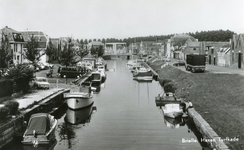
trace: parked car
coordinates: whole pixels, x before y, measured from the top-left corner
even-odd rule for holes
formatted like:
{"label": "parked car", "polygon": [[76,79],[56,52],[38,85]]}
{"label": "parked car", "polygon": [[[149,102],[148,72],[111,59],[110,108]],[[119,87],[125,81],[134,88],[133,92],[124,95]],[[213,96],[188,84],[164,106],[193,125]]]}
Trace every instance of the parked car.
{"label": "parked car", "polygon": [[180,60],[178,61],[173,63],[173,66],[185,66],[185,61]]}
{"label": "parked car", "polygon": [[54,65],[46,62],[44,63],[42,63],[45,67],[50,68],[52,69],[54,66]]}
{"label": "parked car", "polygon": [[34,84],[33,85],[35,89],[49,89],[50,87],[50,85],[47,78],[43,77],[36,77],[34,80]]}
{"label": "parked car", "polygon": [[164,58],[163,61],[167,62],[171,62],[171,59],[168,58]]}

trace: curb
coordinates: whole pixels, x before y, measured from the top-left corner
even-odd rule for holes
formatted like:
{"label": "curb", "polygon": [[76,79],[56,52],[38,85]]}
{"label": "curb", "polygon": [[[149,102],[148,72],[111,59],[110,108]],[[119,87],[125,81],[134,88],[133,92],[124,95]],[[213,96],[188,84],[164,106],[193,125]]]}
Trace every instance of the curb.
{"label": "curb", "polygon": [[203,138],[204,139],[200,139],[204,142],[207,142],[210,147],[212,148],[216,148],[218,150],[230,150],[226,144],[222,141],[219,139],[221,139],[217,134],[210,126],[202,117],[194,108],[189,108],[188,110],[188,114],[190,118],[192,118],[193,121],[196,127],[201,134],[202,134]]}

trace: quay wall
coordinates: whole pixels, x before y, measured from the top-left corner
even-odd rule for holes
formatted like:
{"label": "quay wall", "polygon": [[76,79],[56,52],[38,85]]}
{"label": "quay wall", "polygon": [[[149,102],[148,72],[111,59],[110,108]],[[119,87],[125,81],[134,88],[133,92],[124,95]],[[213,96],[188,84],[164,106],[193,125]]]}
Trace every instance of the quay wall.
{"label": "quay wall", "polygon": [[0,149],[4,146],[11,142],[17,136],[21,137],[23,136],[24,126],[24,121],[28,121],[29,117],[34,113],[43,112],[48,112],[52,111],[53,108],[61,106],[64,103],[63,98],[63,93],[69,92],[71,90],[69,89],[61,89],[47,96],[41,98],[38,103],[32,106],[32,107],[21,111],[21,115],[20,115],[15,118],[13,118],[5,124],[1,126],[0,127]]}
{"label": "quay wall", "polygon": [[[190,108],[189,110],[188,108],[188,116],[193,122],[197,129],[201,134],[203,138],[202,140],[207,143],[210,147],[215,149],[218,150],[229,150],[228,146],[222,141],[219,139],[221,139],[217,134],[210,126],[202,117],[194,108]],[[148,63],[144,63],[147,67],[151,69],[154,75],[154,79],[158,79],[156,81],[160,78],[160,76]],[[161,68],[162,68],[167,65],[162,65]]]}

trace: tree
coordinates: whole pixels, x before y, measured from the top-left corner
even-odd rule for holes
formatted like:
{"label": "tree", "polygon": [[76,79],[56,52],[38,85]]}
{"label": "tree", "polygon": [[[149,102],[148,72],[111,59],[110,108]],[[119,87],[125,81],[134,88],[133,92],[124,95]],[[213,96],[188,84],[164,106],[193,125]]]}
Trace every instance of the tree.
{"label": "tree", "polygon": [[89,39],[88,43],[89,41],[89,43],[92,42],[92,39]]}
{"label": "tree", "polygon": [[107,43],[106,42],[105,38],[103,38],[102,41],[103,44]]}
{"label": "tree", "polygon": [[54,47],[51,41],[51,39],[49,39],[48,45],[46,51],[46,53],[49,57],[49,61],[53,60],[52,59],[52,57],[54,53]]}
{"label": "tree", "polygon": [[96,47],[92,46],[91,49],[91,54],[93,55],[97,55],[98,57],[103,56],[104,52],[104,48],[103,45],[99,45],[99,47]]}
{"label": "tree", "polygon": [[29,82],[33,80],[34,78],[34,69],[30,67],[27,65],[21,64],[17,64],[17,65],[10,68],[9,69],[8,74],[6,78],[13,79],[15,83],[16,87],[15,86],[15,91],[17,92],[24,91],[22,92],[27,93],[30,88]]}
{"label": "tree", "polygon": [[60,60],[59,60],[61,64],[67,66],[73,63],[74,62],[73,58],[75,55],[73,48],[72,48],[74,44],[73,45],[72,40],[70,37],[68,40],[68,43],[65,43],[64,49],[60,52]]}
{"label": "tree", "polygon": [[79,43],[83,46],[84,42],[83,43],[83,38],[82,40],[81,38]]}
{"label": "tree", "polygon": [[88,44],[88,42],[86,38],[84,41],[84,44]]}
{"label": "tree", "polygon": [[26,49],[24,49],[24,54],[23,54],[26,58],[27,59],[36,67],[36,66],[40,59],[40,57],[44,55],[46,53],[44,52],[45,53],[40,53],[40,50],[38,50],[38,43],[35,38],[34,35],[32,35],[30,41],[29,40],[26,44]]}
{"label": "tree", "polygon": [[13,57],[12,58],[11,48],[7,37],[4,37],[6,36],[2,33],[1,41],[0,46],[1,44],[0,49],[0,68],[4,68],[8,67],[8,63],[11,62]]}

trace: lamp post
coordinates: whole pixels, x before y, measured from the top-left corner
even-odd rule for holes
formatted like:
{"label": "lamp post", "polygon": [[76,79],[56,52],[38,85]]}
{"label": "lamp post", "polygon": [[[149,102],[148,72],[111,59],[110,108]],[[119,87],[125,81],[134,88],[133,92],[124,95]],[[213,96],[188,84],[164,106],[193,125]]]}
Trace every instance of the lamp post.
{"label": "lamp post", "polygon": [[66,75],[64,75],[62,76],[66,79],[66,83],[67,85],[67,80]]}
{"label": "lamp post", "polygon": [[238,53],[238,68],[241,69],[241,66],[242,54],[240,50]]}

